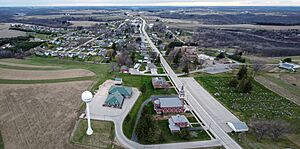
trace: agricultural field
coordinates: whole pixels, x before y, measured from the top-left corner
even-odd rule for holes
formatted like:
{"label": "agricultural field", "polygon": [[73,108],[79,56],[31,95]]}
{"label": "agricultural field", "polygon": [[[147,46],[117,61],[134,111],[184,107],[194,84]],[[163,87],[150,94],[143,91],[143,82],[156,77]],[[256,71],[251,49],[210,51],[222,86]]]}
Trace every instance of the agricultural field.
{"label": "agricultural field", "polygon": [[[231,135],[245,148],[285,148],[283,147],[299,148],[299,146],[295,145],[299,141],[300,125],[300,107],[288,100],[280,96],[266,88],[257,82],[253,80],[253,89],[250,94],[238,92],[236,89],[229,86],[229,81],[233,76],[229,74],[225,74],[221,75],[203,75],[196,77],[196,80],[204,87],[213,95],[218,92],[220,95],[214,97],[217,99],[227,108],[236,115],[243,121],[247,122],[248,124],[253,120],[258,120],[262,119],[271,120],[284,120],[290,124],[295,130],[290,134],[286,136],[281,136],[278,140],[274,141],[272,138],[265,137],[258,141],[255,136],[252,130],[242,135],[242,137],[236,134]],[[294,138],[290,139],[289,135],[290,136],[294,136]]]}
{"label": "agricultural field", "polygon": [[24,85],[18,84],[0,84],[0,94],[2,95],[0,99],[0,116],[1,120],[0,127],[5,145],[6,148],[73,148],[68,143],[70,132],[77,116],[76,112],[79,108],[81,103],[80,94],[92,84],[92,81],[78,81],[74,82],[70,82],[47,84],[28,84]]}
{"label": "agricultural field", "polygon": [[56,58],[41,58],[33,56],[23,60],[19,59],[2,59],[0,62],[0,75],[0,94],[2,95],[0,99],[0,129],[4,143],[6,148],[79,148],[69,143],[71,132],[74,127],[78,115],[78,111],[82,106],[80,96],[83,91],[88,89],[93,90],[108,77],[108,66],[104,65],[87,64],[80,62],[64,60],[60,60]]}
{"label": "agricultural field", "polygon": [[98,24],[102,24],[105,22],[101,22],[87,21],[68,21],[72,24],[71,27],[77,27],[81,26],[84,27],[88,27],[93,26]]}
{"label": "agricultural field", "polygon": [[9,24],[0,24],[0,38],[9,38],[21,36],[25,36],[26,34],[25,32],[13,30],[9,30],[9,26],[10,28]]}

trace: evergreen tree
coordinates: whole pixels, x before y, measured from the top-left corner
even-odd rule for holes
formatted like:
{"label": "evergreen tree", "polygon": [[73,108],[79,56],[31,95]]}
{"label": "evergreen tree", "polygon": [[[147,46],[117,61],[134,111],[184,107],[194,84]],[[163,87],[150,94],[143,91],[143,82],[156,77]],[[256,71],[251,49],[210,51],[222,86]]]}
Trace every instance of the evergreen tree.
{"label": "evergreen tree", "polygon": [[242,66],[242,67],[237,74],[237,78],[238,80],[242,80],[243,78],[247,76],[247,66],[243,65],[245,66]]}

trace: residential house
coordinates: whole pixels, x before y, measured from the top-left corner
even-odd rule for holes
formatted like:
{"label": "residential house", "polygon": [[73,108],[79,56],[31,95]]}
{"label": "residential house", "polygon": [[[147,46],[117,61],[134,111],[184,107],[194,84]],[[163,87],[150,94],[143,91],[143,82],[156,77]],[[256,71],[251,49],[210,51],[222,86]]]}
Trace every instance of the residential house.
{"label": "residential house", "polygon": [[147,63],[146,70],[151,72],[151,74],[157,74],[157,68],[154,63]]}
{"label": "residential house", "polygon": [[172,133],[174,133],[180,131],[181,128],[185,128],[190,126],[190,124],[187,118],[183,115],[178,115],[174,116],[171,116],[168,120],[169,124],[169,128]]}
{"label": "residential house", "polygon": [[154,88],[168,88],[170,85],[169,84],[164,77],[153,77],[152,80],[152,84]]}
{"label": "residential house", "polygon": [[120,72],[123,73],[129,73],[129,69],[128,66],[123,65],[122,67],[121,65]]}
{"label": "residential house", "polygon": [[188,60],[193,62],[197,60],[198,58],[197,54],[197,50],[195,46],[184,46],[180,47],[175,47],[174,50],[179,51],[182,53],[183,57],[186,57]]}
{"label": "residential house", "polygon": [[185,94],[184,96],[183,85],[182,88],[180,92],[178,97],[160,97],[156,98],[153,100],[154,104],[154,110],[155,110],[157,114],[170,113],[180,113],[184,112],[184,102]]}

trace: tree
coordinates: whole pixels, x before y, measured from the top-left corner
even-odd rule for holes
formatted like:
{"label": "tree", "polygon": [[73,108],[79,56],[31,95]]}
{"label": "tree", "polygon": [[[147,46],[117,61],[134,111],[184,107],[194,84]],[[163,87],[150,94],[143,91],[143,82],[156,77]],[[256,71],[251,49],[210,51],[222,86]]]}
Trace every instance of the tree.
{"label": "tree", "polygon": [[186,74],[189,74],[189,68],[187,64],[183,69],[182,71]]}
{"label": "tree", "polygon": [[132,52],[130,56],[130,57],[133,63],[134,61],[135,63],[135,52]]}
{"label": "tree", "polygon": [[290,58],[286,58],[281,61],[283,62],[292,62],[292,59]]}
{"label": "tree", "polygon": [[263,68],[264,64],[264,62],[260,61],[255,61],[253,64],[253,75],[254,75]]}
{"label": "tree", "polygon": [[184,128],[185,129],[181,129],[179,133],[179,137],[183,139],[188,139],[190,135],[190,131],[188,129]]}
{"label": "tree", "polygon": [[249,125],[252,129],[253,127],[253,130],[256,136],[257,141],[261,140],[263,136],[267,134],[270,126],[269,122],[268,122],[265,120],[254,120],[256,121],[251,121]]}
{"label": "tree", "polygon": [[226,53],[222,52],[220,53],[216,56],[216,57],[220,59],[225,58],[225,54]]}
{"label": "tree", "polygon": [[250,93],[251,92],[253,87],[252,86],[252,78],[248,77],[244,77],[240,82],[238,88],[239,91],[243,93]]}
{"label": "tree", "polygon": [[237,79],[240,80],[244,78],[246,75],[247,77],[247,66],[243,65],[242,67],[237,74]]}
{"label": "tree", "polygon": [[279,137],[284,134],[290,132],[291,128],[290,130],[290,124],[285,121],[281,120],[274,120],[270,122],[270,127],[269,129],[270,137],[274,139],[274,140],[278,140]]}
{"label": "tree", "polygon": [[232,78],[229,82],[229,86],[236,88],[238,86],[239,82],[236,78]]}
{"label": "tree", "polygon": [[147,89],[145,82],[140,88],[140,90],[143,94],[144,93],[148,90]]}

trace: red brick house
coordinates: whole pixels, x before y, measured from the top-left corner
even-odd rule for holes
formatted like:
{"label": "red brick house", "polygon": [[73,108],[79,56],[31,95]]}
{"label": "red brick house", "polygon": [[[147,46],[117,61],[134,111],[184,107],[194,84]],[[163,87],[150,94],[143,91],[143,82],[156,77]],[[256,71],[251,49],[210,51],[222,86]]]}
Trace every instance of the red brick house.
{"label": "red brick house", "polygon": [[154,108],[157,114],[168,113],[180,113],[184,112],[184,94],[183,85],[182,88],[180,92],[178,97],[160,97],[153,100],[154,104]]}
{"label": "red brick house", "polygon": [[187,118],[183,115],[178,115],[174,116],[170,116],[172,117],[168,119],[169,124],[169,128],[172,133],[180,131],[181,128],[185,128],[190,126],[190,124]]}

